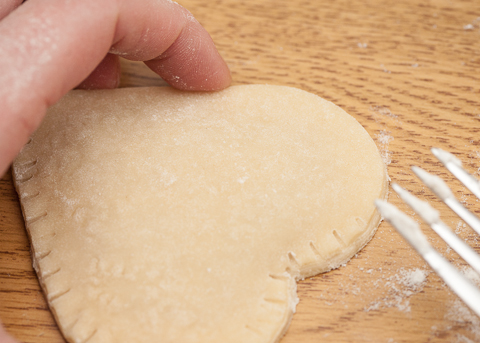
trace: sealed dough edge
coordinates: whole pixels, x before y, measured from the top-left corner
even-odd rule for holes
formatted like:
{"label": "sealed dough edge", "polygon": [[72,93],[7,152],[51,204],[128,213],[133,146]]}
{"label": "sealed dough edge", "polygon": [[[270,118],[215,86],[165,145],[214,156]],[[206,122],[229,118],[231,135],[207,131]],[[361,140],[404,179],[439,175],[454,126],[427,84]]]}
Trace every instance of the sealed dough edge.
{"label": "sealed dough edge", "polygon": [[[128,263],[118,254],[113,262],[107,255],[80,242],[92,232],[83,231],[85,227],[75,224],[69,229],[64,218],[76,218],[85,213],[92,213],[92,218],[102,216],[103,197],[93,201],[88,195],[89,184],[83,183],[86,175],[103,190],[116,190],[117,184],[129,186],[131,175],[147,175],[145,170],[129,164],[125,175],[115,174],[116,182],[102,176],[118,172],[111,166],[118,160],[125,160],[125,156],[139,161],[136,148],[139,144],[149,152],[144,156],[155,159],[156,166],[161,166],[157,175],[157,169],[148,172],[153,173],[153,179],[163,182],[155,188],[170,195],[182,192],[182,188],[172,191],[184,178],[180,172],[184,166],[175,158],[165,165],[163,156],[184,156],[191,161],[207,161],[200,171],[207,170],[213,162],[225,157],[225,162],[215,164],[213,171],[220,173],[218,177],[227,190],[237,188],[241,192],[250,192],[247,198],[237,198],[237,193],[230,193],[223,199],[217,190],[218,204],[225,204],[232,200],[240,209],[240,213],[232,206],[229,216],[249,219],[237,228],[233,226],[235,237],[228,232],[218,231],[228,241],[240,238],[247,246],[237,249],[240,257],[245,250],[256,254],[261,268],[263,255],[281,262],[257,271],[239,269],[228,274],[231,279],[237,274],[244,278],[254,274],[269,279],[269,273],[279,275],[287,271],[291,277],[284,278],[286,297],[283,301],[273,299],[284,312],[268,334],[258,327],[253,327],[263,339],[248,339],[252,342],[278,342],[287,330],[297,303],[296,280],[335,268],[346,262],[372,238],[381,219],[372,204],[357,217],[364,218],[365,227],[354,228],[352,222],[324,231],[309,230],[300,235],[294,231],[287,233],[299,221],[284,216],[285,211],[307,208],[312,204],[325,205],[317,193],[328,195],[337,188],[323,190],[324,184],[318,182],[318,178],[302,171],[314,170],[332,156],[336,159],[353,145],[336,134],[344,128],[348,135],[364,143],[369,150],[366,157],[375,163],[378,180],[370,180],[375,186],[376,198],[386,198],[387,182],[386,169],[372,140],[356,120],[334,105],[314,95],[287,87],[257,85],[253,86],[236,86],[222,92],[205,94],[182,93],[168,89],[140,89],[94,92],[74,92],[67,98],[74,106],[64,114],[63,103],[56,107],[40,130],[34,134],[33,142],[25,148],[14,163],[14,178],[32,248],[33,263],[50,307],[65,336],[69,341],[112,342],[125,335],[114,336],[100,327],[96,329],[92,321],[97,320],[102,325],[116,325],[102,322],[109,313],[107,308],[92,312],[92,320],[80,320],[80,326],[73,315],[81,311],[88,313],[97,301],[82,293],[81,287],[91,287],[96,281],[103,291],[108,290],[108,278],[103,279],[98,275],[86,271],[90,261],[83,262],[75,252],[77,245],[71,245],[70,241],[78,243],[86,257],[95,255],[97,260],[113,265],[123,263],[123,268],[128,271]],[[260,231],[251,226],[249,218],[259,218],[260,222],[270,222],[286,231],[287,236],[280,241],[285,247],[279,256],[275,249],[277,232]],[[138,238],[135,232],[130,233],[128,225],[137,225],[122,217],[121,221],[105,222],[107,226],[122,227],[120,239],[134,246]],[[104,156],[114,155],[116,159],[103,166],[102,173],[96,172],[96,154],[100,152]],[[264,240],[273,243],[262,247],[265,251],[258,251],[257,242],[237,236],[242,233],[240,228],[250,235],[260,234],[258,241]],[[328,167],[333,169],[332,176],[350,167],[350,161],[332,161]],[[262,209],[266,201],[274,195],[286,202]],[[312,254],[312,250],[318,249],[324,243],[333,254],[325,256]],[[155,143],[145,146],[130,138],[136,133]],[[235,259],[236,250],[224,252],[219,248],[220,260]],[[206,224],[216,220],[216,209],[204,208],[201,215],[212,213]],[[141,203],[155,201],[157,197],[139,192]],[[261,167],[280,166],[279,175],[272,174],[273,169],[261,174]],[[136,188],[116,195],[115,202],[125,195],[135,197]],[[306,194],[299,202],[290,200],[297,190]],[[317,146],[329,151],[316,161]],[[305,262],[298,266],[294,265],[296,253]],[[300,160],[293,162],[300,167],[290,168],[291,160],[298,155]],[[200,140],[208,149],[194,149]],[[149,216],[151,212],[142,212],[137,221]],[[265,158],[258,154],[258,147],[265,151]],[[274,217],[263,217],[268,211],[275,213]],[[303,242],[288,247],[298,238]],[[56,123],[66,117],[65,126]],[[148,190],[151,184],[144,188],[141,181],[138,188]],[[212,131],[202,137],[205,127]],[[72,213],[70,207],[73,202],[77,208]],[[121,201],[122,209],[130,203]],[[158,149],[162,151],[159,158],[155,154]],[[186,246],[184,253],[195,247]],[[240,157],[233,160],[229,158],[235,154]],[[90,164],[95,168],[90,171],[86,169]],[[224,171],[224,164],[233,167]],[[347,200],[351,195],[347,193],[342,195]],[[166,103],[162,97],[172,97]],[[239,149],[229,151],[229,145]],[[326,171],[319,177],[329,177]],[[199,327],[199,333],[209,328]],[[142,341],[151,341],[151,337],[145,337]],[[153,244],[162,242],[146,239]],[[180,198],[178,207],[186,200]],[[181,140],[195,140],[184,144]],[[200,181],[210,176],[207,172]],[[80,125],[74,116],[82,119]],[[342,182],[351,182],[347,176]],[[328,114],[319,116],[320,110]],[[314,224],[320,217],[311,219]],[[328,140],[318,140],[326,135]],[[126,111],[124,115],[115,111]],[[260,300],[269,295],[262,294]],[[125,294],[126,305],[129,296]],[[184,131],[189,134],[178,135]],[[181,150],[184,145],[189,149]],[[292,172],[299,173],[297,178]]]}
{"label": "sealed dough edge", "polygon": [[[302,266],[296,279],[298,281],[318,274],[327,272],[337,268],[345,264],[349,261],[371,241],[375,235],[376,231],[382,220],[381,215],[377,212],[375,212],[368,224],[368,228],[352,245],[348,247],[339,254],[334,256],[326,261],[321,261],[319,265],[311,264]],[[378,199],[382,199],[387,200],[388,196],[387,188],[384,192]],[[385,187],[388,187],[388,181],[385,179]]]}

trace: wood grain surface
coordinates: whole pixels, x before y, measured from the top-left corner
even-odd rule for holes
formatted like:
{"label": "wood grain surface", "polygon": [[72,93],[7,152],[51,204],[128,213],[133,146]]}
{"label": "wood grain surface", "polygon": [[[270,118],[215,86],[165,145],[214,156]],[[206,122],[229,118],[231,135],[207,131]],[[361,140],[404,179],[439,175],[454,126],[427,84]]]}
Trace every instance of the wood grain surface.
{"label": "wood grain surface", "polygon": [[[265,83],[294,86],[316,94],[341,106],[361,123],[376,142],[386,161],[391,179],[442,211],[443,220],[479,251],[480,240],[412,175],[409,167],[417,165],[444,178],[461,201],[479,214],[480,203],[442,168],[428,150],[434,146],[453,152],[464,161],[466,168],[476,176],[480,173],[480,1],[450,0],[346,0],[330,1],[300,0],[181,0],[181,4],[190,10],[210,33],[232,71],[233,84]],[[387,223],[382,223],[375,237],[350,263],[336,270],[299,282],[298,289],[300,301],[289,330],[281,342],[465,342],[480,341],[480,319],[469,312]],[[29,246],[17,197],[9,171],[0,181],[0,317],[9,332],[23,342],[64,342],[50,313],[31,265]],[[162,81],[140,63],[125,61],[122,86],[165,85]],[[462,269],[466,266],[430,229],[422,226],[431,243],[449,259]],[[416,272],[428,276],[421,284],[411,284],[409,276]],[[390,194],[390,201],[412,215],[395,194]]]}

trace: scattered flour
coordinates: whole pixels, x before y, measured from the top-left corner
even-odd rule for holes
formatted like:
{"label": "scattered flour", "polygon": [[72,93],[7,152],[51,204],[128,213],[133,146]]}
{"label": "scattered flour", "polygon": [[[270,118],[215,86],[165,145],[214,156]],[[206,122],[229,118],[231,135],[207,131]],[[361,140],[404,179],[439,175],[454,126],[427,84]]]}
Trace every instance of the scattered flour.
{"label": "scattered flour", "polygon": [[400,311],[409,312],[411,311],[409,298],[422,290],[427,280],[427,277],[430,271],[417,268],[411,269],[400,268],[396,274],[387,278],[378,279],[377,283],[385,281],[384,285],[387,290],[387,294],[383,297],[372,302],[364,309],[367,312],[389,307],[395,307]]}
{"label": "scattered flour", "polygon": [[387,107],[379,106],[375,106],[370,108],[375,121],[380,127],[379,129],[379,133],[375,135],[375,139],[381,155],[384,162],[387,166],[391,163],[391,154],[389,150],[389,143],[395,139],[391,134],[392,132],[386,128],[392,126],[392,125],[397,127],[401,124],[397,115],[393,114]]}
{"label": "scattered flour", "polygon": [[[447,332],[455,328],[455,334],[452,338],[451,342],[459,343],[472,342],[480,342],[480,318],[473,314],[465,304],[458,298],[452,295],[452,297],[446,305],[447,311],[444,316],[444,322],[440,323],[431,328],[433,334]],[[480,275],[473,270],[471,267],[459,267],[459,268],[463,274],[469,278],[473,282],[480,287]]]}
{"label": "scattered flour", "polygon": [[381,64],[380,66],[383,70],[383,72],[388,73],[389,73],[390,75],[391,71],[387,69],[384,65],[385,64]]}
{"label": "scattered flour", "polygon": [[375,136],[377,143],[383,162],[388,166],[391,162],[391,157],[389,149],[389,142],[393,140],[393,136],[389,135],[392,133],[390,131],[382,130],[377,134]]}
{"label": "scattered flour", "polygon": [[[475,161],[478,166],[479,164],[479,166],[475,172],[474,175],[479,176],[480,176],[480,163],[477,161]],[[475,159],[480,160],[480,153],[479,151],[475,151],[475,156],[472,158],[477,158]]]}
{"label": "scattered flour", "polygon": [[[351,277],[348,283],[341,283],[339,286],[345,295],[349,294],[362,299],[362,303],[366,304],[363,308],[364,312],[377,311],[388,308],[395,308],[399,311],[406,313],[411,312],[410,301],[411,297],[421,292],[427,282],[427,278],[431,271],[429,269],[415,268],[406,269],[402,267],[396,270],[392,276],[392,271],[381,270],[383,268],[369,268],[359,267],[359,270],[369,275],[367,280],[371,280],[367,286],[368,290],[375,289],[375,293],[380,295],[372,301],[371,293],[357,284],[355,278]],[[342,297],[338,295],[334,298],[329,297],[327,302],[327,298],[321,295],[319,300],[324,300],[325,305],[329,306],[334,305],[338,306],[345,305],[345,309],[349,305],[348,301],[342,301]]]}
{"label": "scattered flour", "polygon": [[390,141],[394,139],[391,135],[389,135],[390,132],[385,130],[381,130],[379,134],[376,135],[378,142],[383,145],[388,145]]}
{"label": "scattered flour", "polygon": [[473,269],[469,267],[463,267],[462,269],[462,273],[469,279],[478,286],[480,287],[480,275]]}
{"label": "scattered flour", "polygon": [[460,326],[465,328],[466,334],[470,337],[468,337],[459,333],[455,336],[456,340],[454,342],[458,343],[463,342],[480,342],[480,319],[468,309],[466,305],[460,300],[460,299],[456,298],[448,304],[448,311],[445,315],[445,319],[454,323],[455,323],[455,326]]}
{"label": "scattered flour", "polygon": [[480,17],[478,17],[475,19],[470,23],[463,26],[463,29],[469,31],[473,30],[477,28],[480,28]]}
{"label": "scattered flour", "polygon": [[455,229],[455,233],[458,235],[459,234],[463,234],[468,228],[466,224],[462,221],[460,220],[457,224]]}
{"label": "scattered flour", "polygon": [[398,122],[398,116],[394,114],[386,107],[378,106],[374,106],[376,107],[372,107],[371,110],[383,116],[386,116],[391,118]]}

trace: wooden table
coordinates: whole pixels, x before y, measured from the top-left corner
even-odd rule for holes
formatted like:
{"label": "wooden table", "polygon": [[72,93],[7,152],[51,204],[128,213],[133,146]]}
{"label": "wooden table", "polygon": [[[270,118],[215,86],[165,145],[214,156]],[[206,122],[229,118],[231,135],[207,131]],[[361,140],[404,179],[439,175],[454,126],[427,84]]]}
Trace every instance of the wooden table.
{"label": "wooden table", "polygon": [[[316,94],[341,106],[361,123],[375,140],[387,162],[390,177],[421,198],[428,200],[445,215],[443,219],[479,251],[479,239],[454,216],[411,174],[410,165],[418,165],[443,177],[452,187],[459,199],[479,213],[480,204],[446,172],[429,152],[430,147],[436,146],[455,153],[472,173],[479,175],[480,159],[480,19],[480,2],[476,0],[392,0],[330,1],[300,0],[182,0],[181,4],[188,8],[209,31],[232,71],[234,84],[264,83],[294,86]],[[347,266],[300,282],[298,289],[300,302],[290,328],[281,342],[455,342],[480,341],[480,319],[472,315],[433,273],[429,273],[424,282],[417,284],[408,283],[413,272],[428,274],[429,269],[389,225],[383,222],[374,238]],[[51,316],[31,265],[28,242],[10,172],[0,180],[0,317],[9,331],[22,342],[64,342]],[[140,64],[125,62],[122,86],[153,85],[164,83]],[[423,227],[431,242],[459,267],[465,266],[430,229]],[[391,194],[390,201],[410,213],[395,194]]]}

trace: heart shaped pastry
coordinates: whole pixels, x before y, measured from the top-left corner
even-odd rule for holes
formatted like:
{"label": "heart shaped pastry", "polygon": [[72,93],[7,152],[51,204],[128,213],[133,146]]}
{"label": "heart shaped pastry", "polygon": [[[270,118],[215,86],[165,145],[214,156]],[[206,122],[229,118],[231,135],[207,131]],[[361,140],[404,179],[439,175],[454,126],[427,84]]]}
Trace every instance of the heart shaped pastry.
{"label": "heart shaped pastry", "polygon": [[66,339],[71,342],[277,342],[286,330],[296,306],[296,280],[335,268],[347,261],[370,240],[380,220],[373,203],[375,198],[385,198],[387,183],[386,169],[373,141],[357,121],[335,105],[312,94],[290,87],[251,85],[233,87],[217,93],[186,93],[167,88],[145,88],[91,91],[73,91],[50,109],[43,123],[14,162],[14,176],[32,246],[34,266],[50,307]]}

